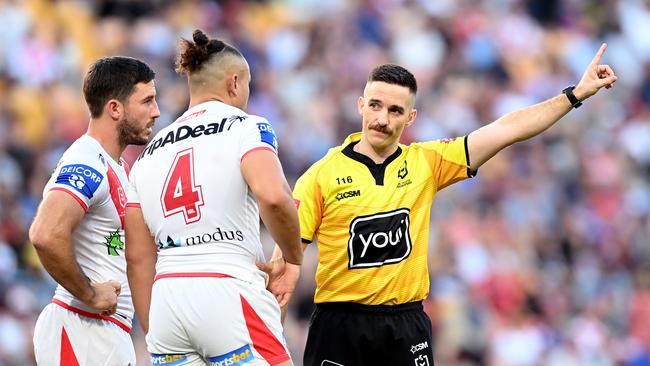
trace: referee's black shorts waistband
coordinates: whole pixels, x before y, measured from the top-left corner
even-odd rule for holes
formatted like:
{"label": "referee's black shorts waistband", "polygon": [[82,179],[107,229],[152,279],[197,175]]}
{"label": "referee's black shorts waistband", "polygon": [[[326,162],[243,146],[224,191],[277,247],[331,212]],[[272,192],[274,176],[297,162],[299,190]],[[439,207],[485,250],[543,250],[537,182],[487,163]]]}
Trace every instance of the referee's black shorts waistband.
{"label": "referee's black shorts waistband", "polygon": [[352,312],[384,313],[397,313],[421,310],[423,310],[423,306],[421,301],[407,303],[394,305],[370,305],[348,302],[334,302],[316,303],[315,305],[316,309],[319,309],[331,311]]}

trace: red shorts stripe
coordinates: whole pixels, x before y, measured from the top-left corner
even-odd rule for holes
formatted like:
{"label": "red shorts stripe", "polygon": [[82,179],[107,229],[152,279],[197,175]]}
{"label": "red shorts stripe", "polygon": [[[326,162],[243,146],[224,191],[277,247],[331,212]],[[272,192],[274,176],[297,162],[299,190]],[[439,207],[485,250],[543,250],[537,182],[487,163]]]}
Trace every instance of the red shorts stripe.
{"label": "red shorts stripe", "polygon": [[111,322],[117,325],[126,332],[130,333],[131,329],[130,327],[122,323],[116,319],[111,317],[99,314],[93,313],[76,308],[57,299],[52,299],[52,303],[56,304],[68,310],[83,316],[90,318],[103,320]]}
{"label": "red shorts stripe", "polygon": [[250,336],[254,347],[267,362],[271,365],[275,365],[291,359],[285,348],[269,329],[263,321],[244,297],[240,295],[243,313]]}
{"label": "red shorts stripe", "polygon": [[165,278],[180,278],[201,277],[224,278],[235,278],[229,275],[220,273],[204,272],[183,272],[179,273],[167,273],[156,275],[154,281]]}
{"label": "red shorts stripe", "polygon": [[64,327],[62,327],[61,339],[60,360],[60,366],[79,366],[79,363],[77,359],[68,336],[66,331]]}
{"label": "red shorts stripe", "polygon": [[88,208],[88,206],[75,194],[71,191],[65,188],[61,187],[55,187],[51,189],[50,190],[50,191],[54,191],[56,190],[65,192],[72,196],[82,207],[85,212],[87,212]]}

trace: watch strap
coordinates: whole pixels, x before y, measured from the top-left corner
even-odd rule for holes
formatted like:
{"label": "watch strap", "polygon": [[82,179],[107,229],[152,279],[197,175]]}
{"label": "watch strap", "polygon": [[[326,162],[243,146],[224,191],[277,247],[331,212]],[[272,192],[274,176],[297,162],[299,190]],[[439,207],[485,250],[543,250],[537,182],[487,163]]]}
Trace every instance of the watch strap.
{"label": "watch strap", "polygon": [[574,88],[575,90],[575,85],[571,85],[562,90],[562,94],[563,92],[567,97],[573,108],[577,108],[581,106],[582,102],[577,98],[573,92]]}

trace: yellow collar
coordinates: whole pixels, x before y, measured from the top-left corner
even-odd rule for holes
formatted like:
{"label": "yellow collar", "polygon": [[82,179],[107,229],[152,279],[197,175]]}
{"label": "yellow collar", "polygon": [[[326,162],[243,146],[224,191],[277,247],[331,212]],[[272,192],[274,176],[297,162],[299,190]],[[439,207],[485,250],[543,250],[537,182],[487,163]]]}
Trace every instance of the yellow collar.
{"label": "yellow collar", "polygon": [[360,141],[362,133],[363,132],[355,132],[357,133],[350,134],[344,141],[342,145],[342,146],[346,146],[353,142],[357,142]]}

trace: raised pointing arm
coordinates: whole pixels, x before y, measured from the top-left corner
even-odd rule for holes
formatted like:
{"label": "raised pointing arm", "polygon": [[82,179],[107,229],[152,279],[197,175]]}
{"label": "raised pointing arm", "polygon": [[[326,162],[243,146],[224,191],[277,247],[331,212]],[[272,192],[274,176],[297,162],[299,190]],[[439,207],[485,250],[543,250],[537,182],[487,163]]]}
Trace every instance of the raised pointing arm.
{"label": "raised pointing arm", "polygon": [[[514,143],[528,139],[539,134],[549,128],[571,110],[572,106],[567,96],[562,93],[540,103],[510,112],[495,121],[472,132],[468,136],[468,146],[470,162],[470,169],[474,171],[504,148]],[[599,64],[608,45],[603,43],[577,85],[574,90],[575,95],[581,102],[597,93],[602,87],[610,89],[618,78],[608,64]]]}

